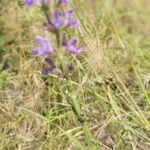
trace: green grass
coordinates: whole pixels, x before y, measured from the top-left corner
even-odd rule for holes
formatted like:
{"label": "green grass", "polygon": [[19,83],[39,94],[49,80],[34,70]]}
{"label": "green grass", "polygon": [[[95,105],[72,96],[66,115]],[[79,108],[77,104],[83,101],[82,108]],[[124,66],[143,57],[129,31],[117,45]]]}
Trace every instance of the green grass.
{"label": "green grass", "polygon": [[76,64],[74,71],[65,73],[61,75],[58,73],[45,76],[41,74],[42,61],[31,54],[31,50],[34,45],[33,40],[36,34],[43,35],[49,35],[54,44],[55,38],[40,27],[40,21],[44,19],[37,7],[27,9],[22,6],[22,2],[4,0],[0,2],[1,14],[3,14],[0,19],[0,83],[0,150],[98,150],[131,150],[149,150],[150,144],[150,46],[149,39],[150,29],[150,11],[149,7],[150,3],[148,0],[85,0],[73,1],[70,5],[75,5],[76,11],[76,15],[81,19],[81,26],[73,33],[80,37],[80,41],[84,51],[80,56],[67,56],[59,52],[55,57],[57,65],[65,67],[70,61]]}

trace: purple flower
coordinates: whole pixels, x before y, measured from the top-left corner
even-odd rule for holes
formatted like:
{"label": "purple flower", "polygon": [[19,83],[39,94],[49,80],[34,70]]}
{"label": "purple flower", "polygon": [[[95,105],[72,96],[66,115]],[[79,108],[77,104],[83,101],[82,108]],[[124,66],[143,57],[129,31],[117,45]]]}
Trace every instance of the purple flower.
{"label": "purple flower", "polygon": [[67,4],[69,0],[59,0],[59,2],[63,4]]}
{"label": "purple flower", "polygon": [[77,54],[81,53],[82,48],[79,46],[77,46],[78,40],[76,37],[72,37],[68,42],[66,34],[64,34],[62,40],[62,45],[66,47],[71,53]]}
{"label": "purple flower", "polygon": [[64,25],[68,26],[72,26],[76,27],[80,24],[79,20],[73,17],[72,16],[74,10],[71,8],[70,8],[66,10],[64,18],[62,12],[60,9],[56,9],[54,15],[55,16],[51,19],[48,13],[46,11],[45,13],[47,20],[50,25],[55,28],[59,28]]}
{"label": "purple flower", "polygon": [[72,16],[72,15],[74,11],[74,9],[70,8],[66,10],[65,15],[64,24],[67,26],[72,26],[76,27],[80,24],[79,20],[73,17]]}
{"label": "purple flower", "polygon": [[32,54],[40,56],[43,56],[51,53],[53,50],[52,46],[48,38],[45,38],[40,36],[36,36],[35,39],[36,40],[41,44],[32,50]]}
{"label": "purple flower", "polygon": [[45,58],[45,62],[47,62],[49,66],[50,67],[45,67],[42,69],[42,73],[46,75],[50,74],[49,73],[54,71],[56,67],[53,61],[49,58]]}
{"label": "purple flower", "polygon": [[56,28],[62,27],[60,26],[63,24],[62,13],[59,9],[56,9],[55,12],[54,17],[51,21],[52,25]]}
{"label": "purple flower", "polygon": [[31,6],[32,5],[41,3],[46,4],[48,3],[48,0],[24,0],[24,4],[27,6]]}
{"label": "purple flower", "polygon": [[30,6],[34,4],[35,2],[35,0],[24,0],[24,4],[27,6]]}

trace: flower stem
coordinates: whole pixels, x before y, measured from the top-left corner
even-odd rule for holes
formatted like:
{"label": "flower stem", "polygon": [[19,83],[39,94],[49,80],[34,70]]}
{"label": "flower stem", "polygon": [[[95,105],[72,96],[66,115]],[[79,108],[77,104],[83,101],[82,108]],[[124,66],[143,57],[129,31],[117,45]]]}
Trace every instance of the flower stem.
{"label": "flower stem", "polygon": [[60,41],[61,43],[60,38],[60,33],[58,29],[55,31],[55,32],[57,44],[57,46],[59,49],[61,44]]}

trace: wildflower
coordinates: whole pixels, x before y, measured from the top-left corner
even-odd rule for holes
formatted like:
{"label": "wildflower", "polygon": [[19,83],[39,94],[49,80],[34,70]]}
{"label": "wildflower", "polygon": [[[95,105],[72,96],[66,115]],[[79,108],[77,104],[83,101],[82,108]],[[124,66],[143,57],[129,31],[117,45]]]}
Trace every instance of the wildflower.
{"label": "wildflower", "polygon": [[[73,16],[74,9],[72,8],[67,8],[67,3],[68,5],[69,0],[58,0],[58,5],[55,5],[58,7],[56,7],[52,17],[51,16],[48,5],[47,5],[49,0],[24,0],[24,4],[27,6],[31,6],[35,4],[41,4],[42,11],[45,15],[46,19],[46,22],[43,23],[43,26],[47,28],[46,29],[56,35],[57,46],[59,47],[61,43],[60,38],[61,32],[71,26],[76,27],[80,24],[79,20]],[[53,48],[51,43],[49,39],[38,35],[38,36],[35,37],[35,40],[40,43],[39,44],[38,46],[32,49],[32,54],[35,55],[43,57],[44,55],[46,65],[42,70],[43,74],[48,75],[49,73],[54,71],[56,67],[53,61],[50,57],[53,51]],[[78,44],[78,40],[77,37],[73,37],[70,39],[69,40],[65,33],[62,39],[62,45],[66,47],[67,50],[71,53],[77,54],[81,53],[82,48],[81,47],[76,44]],[[68,69],[70,71],[74,69],[74,64],[69,64]],[[63,7],[63,3],[65,7]],[[61,5],[62,3],[62,7]]]}
{"label": "wildflower", "polygon": [[64,22],[66,26],[72,26],[76,27],[79,26],[80,23],[79,20],[73,17],[72,16],[72,15],[74,11],[74,9],[70,8],[68,8],[65,13],[65,17]]}
{"label": "wildflower", "polygon": [[64,34],[62,40],[62,45],[66,47],[71,53],[77,54],[81,53],[82,48],[79,46],[77,46],[78,39],[76,37],[72,37],[68,42],[66,35],[67,34]]}
{"label": "wildflower", "polygon": [[39,3],[47,4],[48,2],[48,0],[24,0],[24,4],[27,6],[30,6],[34,4],[41,4]]}
{"label": "wildflower", "polygon": [[65,13],[65,16],[63,16],[63,14],[61,10],[57,8],[55,11],[54,16],[55,17],[51,19],[48,13],[49,12],[45,12],[46,17],[48,22],[51,26],[55,28],[59,28],[64,25],[68,27],[69,26],[77,27],[80,23],[78,19],[74,18],[72,15],[74,10],[71,8],[67,9]]}
{"label": "wildflower", "polygon": [[27,6],[30,6],[35,3],[35,0],[24,0],[24,4]]}
{"label": "wildflower", "polygon": [[47,62],[49,66],[50,67],[45,67],[42,69],[42,73],[46,75],[50,74],[49,73],[54,71],[56,67],[53,61],[49,58],[45,58],[45,62]]}
{"label": "wildflower", "polygon": [[60,9],[56,9],[54,15],[55,16],[51,19],[48,13],[49,12],[45,12],[46,20],[47,18],[47,23],[44,23],[45,26],[51,25],[51,27],[56,28],[60,28],[63,24],[63,22],[62,13]]}
{"label": "wildflower", "polygon": [[59,0],[59,2],[63,4],[67,4],[69,0]]}
{"label": "wildflower", "polygon": [[58,9],[56,9],[55,12],[54,17],[51,22],[54,27],[57,28],[61,27],[61,26],[63,22],[62,16],[62,12]]}
{"label": "wildflower", "polygon": [[53,51],[53,48],[48,38],[45,38],[40,36],[36,36],[35,39],[36,40],[41,44],[32,50],[32,54],[40,56],[43,56],[49,54]]}

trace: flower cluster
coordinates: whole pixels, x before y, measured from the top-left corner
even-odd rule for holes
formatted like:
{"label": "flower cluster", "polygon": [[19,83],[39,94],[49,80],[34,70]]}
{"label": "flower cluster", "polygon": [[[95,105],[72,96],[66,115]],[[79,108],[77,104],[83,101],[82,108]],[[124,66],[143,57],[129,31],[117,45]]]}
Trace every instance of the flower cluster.
{"label": "flower cluster", "polygon": [[[42,6],[46,6],[46,10],[45,7],[41,7],[44,9],[42,9],[45,16],[46,20],[44,23],[44,26],[46,26],[48,30],[49,31],[55,34],[57,41],[57,45],[58,47],[63,46],[68,50],[68,52],[75,54],[79,54],[81,51],[81,47],[76,44],[78,44],[78,40],[77,37],[68,38],[67,34],[61,32],[63,31],[64,32],[64,29],[66,29],[70,27],[78,27],[80,23],[78,19],[73,16],[74,9],[69,7],[68,6],[68,1],[70,0],[58,0],[58,4],[57,4],[53,14],[50,14],[49,11],[48,4],[48,0],[24,0],[24,4],[27,6],[31,6],[35,4],[39,4],[39,2]],[[56,68],[54,63],[51,58],[52,52],[54,52],[54,49],[49,39],[49,38],[38,35],[38,36],[35,37],[35,40],[39,42],[39,46],[35,47],[32,51],[32,54],[35,55],[42,57],[44,56],[45,57],[45,61],[48,65],[48,67],[43,68],[43,73],[46,74],[47,74],[54,71],[55,67]],[[62,7],[60,6],[64,5],[67,7]]]}
{"label": "flower cluster", "polygon": [[63,12],[58,8],[57,8],[54,13],[54,16],[51,20],[47,13],[46,14],[48,21],[49,24],[54,28],[59,28],[65,26],[69,27],[70,26],[77,27],[79,24],[79,20],[73,17],[73,12],[75,11],[71,8],[68,8],[63,15]]}

